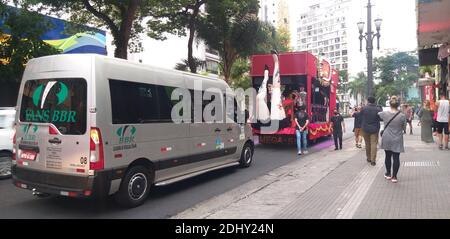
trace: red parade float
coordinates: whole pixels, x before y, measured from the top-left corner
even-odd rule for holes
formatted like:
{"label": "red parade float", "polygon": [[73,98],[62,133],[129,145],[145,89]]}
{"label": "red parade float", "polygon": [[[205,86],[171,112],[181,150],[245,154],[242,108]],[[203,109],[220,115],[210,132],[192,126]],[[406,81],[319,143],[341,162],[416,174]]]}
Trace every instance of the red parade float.
{"label": "red parade float", "polygon": [[[333,112],[336,108],[336,96],[339,77],[338,71],[332,69],[330,64],[326,60],[320,59],[307,52],[294,52],[292,53],[284,53],[278,55],[279,61],[279,72],[281,80],[282,91],[285,97],[290,97],[292,92],[295,96],[297,92],[302,92],[304,98],[303,102],[310,119],[308,139],[314,141],[319,138],[333,135],[330,120]],[[275,66],[272,54],[266,55],[254,55],[251,59],[251,74],[253,87],[257,90],[260,88],[264,80],[264,72],[268,69],[270,77],[267,84],[268,92],[267,103],[270,104],[270,89]],[[267,144],[295,144],[295,123],[288,113],[286,116],[291,121],[290,125],[282,127],[276,132],[267,133],[263,131],[258,127],[253,127],[253,133],[259,136],[260,143]]]}

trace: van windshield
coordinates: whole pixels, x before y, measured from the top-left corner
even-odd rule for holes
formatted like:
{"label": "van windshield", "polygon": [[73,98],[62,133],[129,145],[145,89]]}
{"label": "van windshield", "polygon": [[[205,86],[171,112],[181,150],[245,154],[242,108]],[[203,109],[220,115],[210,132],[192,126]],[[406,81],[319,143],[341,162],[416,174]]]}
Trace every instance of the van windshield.
{"label": "van windshield", "polygon": [[63,79],[54,79],[32,80],[27,81],[24,86],[20,110],[20,121],[34,123],[51,123],[55,125],[62,134],[73,135],[82,135],[86,133],[87,101],[87,84],[84,79],[76,78],[67,78]]}

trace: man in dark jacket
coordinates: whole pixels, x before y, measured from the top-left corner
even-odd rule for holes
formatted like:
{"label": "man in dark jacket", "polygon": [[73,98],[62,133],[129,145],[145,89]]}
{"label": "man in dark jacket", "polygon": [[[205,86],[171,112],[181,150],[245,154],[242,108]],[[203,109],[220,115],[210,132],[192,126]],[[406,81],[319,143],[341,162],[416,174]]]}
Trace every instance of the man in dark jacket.
{"label": "man in dark jacket", "polygon": [[382,111],[375,103],[375,97],[368,97],[368,105],[364,107],[361,111],[362,129],[362,134],[365,142],[366,148],[366,154],[367,160],[372,166],[376,166],[376,157],[378,140],[380,128],[380,119],[378,113]]}

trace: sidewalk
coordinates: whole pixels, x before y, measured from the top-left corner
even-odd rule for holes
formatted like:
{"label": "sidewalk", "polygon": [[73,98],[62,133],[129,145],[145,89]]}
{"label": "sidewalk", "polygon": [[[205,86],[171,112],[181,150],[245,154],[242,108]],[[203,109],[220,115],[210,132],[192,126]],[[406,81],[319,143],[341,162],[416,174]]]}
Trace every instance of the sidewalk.
{"label": "sidewalk", "polygon": [[436,144],[425,144],[420,141],[420,128],[416,127],[414,136],[405,135],[406,153],[401,155],[401,166],[398,177],[399,182],[395,184],[384,179],[384,151],[378,150],[377,165],[374,167],[367,164],[364,149],[355,149],[353,140],[345,140],[343,151],[334,151],[334,146],[313,154],[301,157],[295,162],[279,168],[228,192],[203,202],[190,209],[180,213],[172,218],[278,218],[292,218],[296,219],[305,218],[356,218],[450,218],[450,151],[440,151]]}

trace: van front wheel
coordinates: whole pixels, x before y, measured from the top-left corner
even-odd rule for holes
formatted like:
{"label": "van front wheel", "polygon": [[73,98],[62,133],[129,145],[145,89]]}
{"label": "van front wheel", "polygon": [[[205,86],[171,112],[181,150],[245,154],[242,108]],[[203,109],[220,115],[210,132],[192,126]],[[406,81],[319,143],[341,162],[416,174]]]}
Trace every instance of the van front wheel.
{"label": "van front wheel", "polygon": [[136,207],[144,203],[148,196],[150,189],[150,185],[152,184],[148,169],[143,166],[135,166],[130,168],[122,180],[120,188],[115,197],[116,202],[120,205],[129,208]]}
{"label": "van front wheel", "polygon": [[240,161],[239,161],[241,169],[242,168],[246,168],[250,166],[253,160],[253,154],[254,150],[251,144],[248,143],[244,145],[241,155]]}

